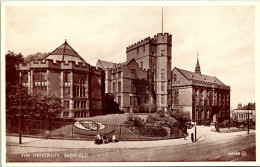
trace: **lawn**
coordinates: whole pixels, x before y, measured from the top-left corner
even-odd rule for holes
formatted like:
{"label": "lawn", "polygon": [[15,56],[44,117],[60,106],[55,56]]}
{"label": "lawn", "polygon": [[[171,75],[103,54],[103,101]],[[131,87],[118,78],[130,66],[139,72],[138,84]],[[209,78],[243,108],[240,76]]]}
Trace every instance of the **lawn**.
{"label": "lawn", "polygon": [[[126,114],[116,114],[102,115],[93,117],[81,118],[75,118],[75,121],[94,121],[102,123],[105,127],[104,129],[96,130],[85,130],[80,128],[76,126],[71,122],[55,122],[51,124],[49,124],[48,129],[47,131],[45,127],[48,125],[48,124],[37,121],[32,121],[27,123],[28,127],[26,129],[26,133],[24,130],[24,134],[36,136],[40,137],[57,138],[71,139],[71,138],[75,139],[94,140],[94,138],[97,134],[98,133],[101,135],[112,136],[112,134],[116,135],[117,138],[121,140],[152,140],[161,138],[164,139],[169,138],[169,135],[164,137],[160,137],[154,136],[155,137],[142,136],[139,134],[130,129],[128,126],[124,125],[124,121],[126,121],[129,114],[125,113]],[[42,126],[36,126],[34,125],[39,125],[40,122]],[[30,133],[35,130],[35,133]]]}
{"label": "lawn", "polygon": [[126,113],[124,114],[114,114],[102,115],[93,117],[81,118],[76,118],[74,119],[80,121],[85,120],[90,120],[102,123],[103,124],[109,124],[118,125],[122,125],[125,120],[126,122],[128,114]]}

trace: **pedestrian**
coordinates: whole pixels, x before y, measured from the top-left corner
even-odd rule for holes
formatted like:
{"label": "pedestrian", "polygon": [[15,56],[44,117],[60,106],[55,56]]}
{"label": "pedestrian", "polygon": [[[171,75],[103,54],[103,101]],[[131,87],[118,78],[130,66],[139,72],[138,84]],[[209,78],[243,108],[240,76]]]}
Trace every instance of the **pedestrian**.
{"label": "pedestrian", "polygon": [[112,142],[115,143],[119,141],[117,140],[115,135],[113,135],[112,138]]}
{"label": "pedestrian", "polygon": [[103,144],[105,144],[109,143],[109,141],[105,135],[104,135],[102,139],[103,139]]}
{"label": "pedestrian", "polygon": [[102,144],[103,142],[103,141],[100,135],[98,133],[95,138],[95,144]]}
{"label": "pedestrian", "polygon": [[191,139],[193,143],[194,141],[194,135],[195,134],[191,133]]}

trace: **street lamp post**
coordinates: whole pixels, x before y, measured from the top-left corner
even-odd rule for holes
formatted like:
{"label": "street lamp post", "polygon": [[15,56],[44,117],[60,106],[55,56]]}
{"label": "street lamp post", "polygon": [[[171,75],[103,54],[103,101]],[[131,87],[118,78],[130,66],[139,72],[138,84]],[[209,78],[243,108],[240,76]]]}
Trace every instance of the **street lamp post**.
{"label": "street lamp post", "polygon": [[194,106],[195,112],[195,120],[194,118],[195,124],[195,142],[197,139],[196,135],[197,136],[196,123],[196,114],[197,116],[196,107],[196,95],[195,98],[195,106],[194,104],[195,108]]}
{"label": "street lamp post", "polygon": [[21,124],[21,73],[19,73],[19,144],[22,144],[22,139]]}
{"label": "street lamp post", "polygon": [[248,124],[248,135],[249,133],[249,106],[250,104],[248,102],[248,122],[247,120]]}

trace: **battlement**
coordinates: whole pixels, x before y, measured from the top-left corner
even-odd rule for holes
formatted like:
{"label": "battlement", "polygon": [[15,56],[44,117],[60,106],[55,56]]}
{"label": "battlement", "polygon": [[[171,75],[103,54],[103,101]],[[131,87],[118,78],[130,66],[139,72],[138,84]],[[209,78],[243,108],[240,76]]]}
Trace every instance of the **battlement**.
{"label": "battlement", "polygon": [[97,75],[105,75],[105,71],[100,67],[90,66],[90,70],[89,71]]}
{"label": "battlement", "polygon": [[[89,71],[90,68],[92,68],[92,66],[88,64],[80,62],[76,63],[75,61],[67,61],[69,62],[61,61],[55,61],[55,62],[51,59],[44,59],[46,60],[38,61],[32,61],[26,64],[20,64],[19,66],[19,70],[28,70],[32,68],[35,69],[45,68],[54,69],[60,69],[64,70],[69,69],[80,70],[85,71]],[[98,68],[97,70],[99,70]]]}
{"label": "battlement", "polygon": [[172,35],[168,33],[158,33],[156,36],[155,34],[153,38],[149,37],[146,38],[131,45],[127,47],[126,48],[126,52],[128,52],[139,47],[144,45],[148,43],[155,44],[163,43],[167,43],[172,44]]}
{"label": "battlement", "polygon": [[156,40],[156,44],[166,43],[171,45],[172,43],[172,35],[168,33],[159,33],[156,35],[154,35],[154,39]]}
{"label": "battlement", "polygon": [[148,37],[131,45],[127,47],[126,48],[126,52],[130,51],[144,45],[145,44],[149,43],[154,44],[156,44],[156,40],[153,38]]}

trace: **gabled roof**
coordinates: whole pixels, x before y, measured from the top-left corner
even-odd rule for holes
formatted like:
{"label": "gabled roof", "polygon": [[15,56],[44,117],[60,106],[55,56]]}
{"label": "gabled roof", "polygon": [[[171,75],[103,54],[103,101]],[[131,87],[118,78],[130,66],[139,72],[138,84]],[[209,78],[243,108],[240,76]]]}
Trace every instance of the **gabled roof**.
{"label": "gabled roof", "polygon": [[120,63],[116,63],[105,61],[99,60],[98,58],[98,62],[100,62],[101,66],[102,64],[103,69],[108,68],[112,68],[116,66],[114,65],[122,65],[120,66],[125,65],[127,66],[131,61],[135,61],[136,62],[134,58],[125,62]]}
{"label": "gabled roof", "polygon": [[135,62],[137,61],[133,58],[125,62],[120,63],[120,64],[127,65],[132,61],[136,61]]}
{"label": "gabled roof", "polygon": [[209,83],[215,84],[217,83],[218,84],[227,86],[217,78],[215,77],[202,74],[198,73],[185,70],[177,68],[178,67],[175,67],[183,76],[189,80],[197,80],[207,82],[211,82]]}
{"label": "gabled roof", "polygon": [[103,61],[98,59],[98,60],[102,66],[104,70],[106,68],[111,68],[118,63],[109,62],[107,61]]}
{"label": "gabled roof", "polygon": [[73,61],[77,63],[80,62],[84,64],[86,63],[86,61],[68,44],[66,40],[65,41],[62,45],[57,48],[52,52],[47,55],[44,59],[50,59],[56,61]]}

